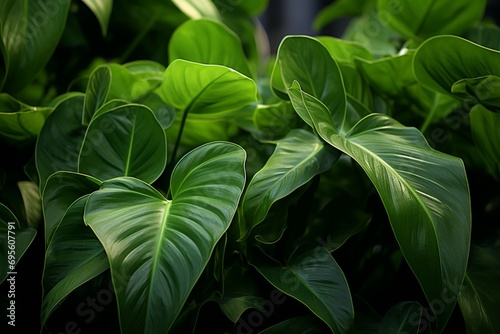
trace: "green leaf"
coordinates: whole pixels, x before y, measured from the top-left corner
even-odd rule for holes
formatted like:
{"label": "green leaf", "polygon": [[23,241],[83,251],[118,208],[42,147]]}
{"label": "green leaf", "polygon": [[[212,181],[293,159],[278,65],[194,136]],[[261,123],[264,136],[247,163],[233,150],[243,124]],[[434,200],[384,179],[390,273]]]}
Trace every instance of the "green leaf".
{"label": "green leaf", "polygon": [[326,146],[314,135],[304,130],[294,129],[283,139],[278,141],[275,151],[261,170],[254,175],[248,186],[242,201],[242,208],[245,220],[244,225],[240,227],[241,238],[246,238],[253,228],[263,221],[273,203],[289,194],[307,182],[316,175],[330,168],[339,156],[338,152],[332,151]]}
{"label": "green leaf", "polygon": [[16,272],[15,267],[36,236],[37,231],[33,228],[26,228],[22,229],[17,218],[15,216],[4,204],[0,203],[0,254],[1,258],[0,263],[0,284],[6,279],[10,272]]}
{"label": "green leaf", "polygon": [[342,62],[350,64],[354,64],[354,59],[360,58],[366,60],[373,60],[373,57],[369,51],[364,46],[359,43],[351,41],[336,38],[328,36],[320,36],[315,38],[324,45],[332,57],[338,62]]}
{"label": "green leaf", "polygon": [[405,89],[409,86],[416,83],[415,76],[413,72],[412,64],[414,56],[414,52],[409,52],[403,55],[388,57],[372,61],[360,59],[356,59],[355,62],[356,66],[363,76],[374,89],[383,94],[387,94],[391,96],[399,96],[403,94]]}
{"label": "green leaf", "polygon": [[132,176],[151,183],[160,176],[166,166],[167,153],[165,133],[151,110],[145,106],[137,105],[126,105],[102,114],[92,120],[85,135],[79,156],[78,165],[78,171],[105,180],[121,176]]}
{"label": "green leaf", "polygon": [[220,20],[220,15],[217,8],[211,0],[172,0],[173,3],[185,14],[192,19],[198,19],[203,17],[215,19]]}
{"label": "green leaf", "polygon": [[333,3],[320,11],[319,15],[314,19],[313,27],[318,31],[325,27],[326,25],[339,18],[350,16],[356,16],[362,14],[365,8],[369,4],[374,1],[370,0],[338,0]]}
{"label": "green leaf", "polygon": [[240,109],[246,105],[257,100],[257,89],[254,81],[243,75],[229,68],[218,65],[206,65],[178,59],[173,61],[167,69],[165,75],[161,88],[162,98],[169,104],[179,110],[191,113],[195,113],[213,116],[215,115],[219,116]]}
{"label": "green leaf", "polygon": [[176,29],[172,35],[169,42],[169,58],[171,62],[177,59],[182,59],[198,63],[220,65],[231,68],[249,77],[253,77],[249,65],[239,37],[222,23],[206,19],[200,19],[198,20],[189,20]]}
{"label": "green leaf", "polygon": [[297,127],[300,120],[289,102],[284,102],[274,105],[259,105],[254,113],[253,120],[255,125],[263,139],[269,139],[269,140],[281,138],[283,137],[293,129]]}
{"label": "green leaf", "polygon": [[3,42],[2,52],[6,70],[5,76],[0,78],[0,90],[13,94],[20,91],[29,84],[44,67],[52,55],[64,30],[66,23],[66,19],[71,2],[65,1],[27,0],[23,1],[11,0],[5,0],[0,3],[0,36]]}
{"label": "green leaf", "polygon": [[494,176],[498,180],[500,180],[500,113],[496,113],[489,110],[480,105],[476,105],[471,110],[470,115],[472,135],[475,143],[480,153],[488,168],[489,173]]}
{"label": "green leaf", "polygon": [[94,14],[98,20],[100,25],[103,36],[106,36],[109,22],[113,6],[113,0],[82,0],[89,8]]}
{"label": "green leaf", "polygon": [[18,141],[31,140],[35,139],[40,132],[47,118],[53,110],[53,108],[45,107],[34,107],[27,105],[4,93],[0,93],[0,135]]}
{"label": "green leaf", "polygon": [[383,334],[389,333],[400,334],[408,334],[412,333],[415,334],[419,333],[419,329],[420,321],[423,309],[419,303],[415,302],[402,302],[393,306],[385,315],[380,323],[378,333]]}
{"label": "green leaf", "polygon": [[466,33],[463,37],[473,42],[484,46],[491,49],[500,50],[500,28],[493,23],[489,23],[485,22],[475,27]]}
{"label": "green leaf", "polygon": [[[459,159],[431,149],[420,132],[413,128],[407,128],[388,116],[380,114],[373,114],[364,118],[345,135],[340,135],[336,130],[327,107],[314,97],[302,91],[296,82],[289,92],[295,109],[301,117],[311,120],[315,129],[324,140],[350,156],[359,163],[377,189],[387,212],[394,233],[404,256],[421,285],[428,300],[440,300],[442,291],[455,281],[462,282],[465,273],[471,234],[471,214],[469,190],[463,162]],[[456,297],[439,309],[435,309],[438,319],[438,328],[443,328],[448,320],[455,305]],[[431,303],[431,307],[437,308],[436,304]],[[424,255],[427,261],[420,261]]]}
{"label": "green leaf", "polygon": [[88,125],[92,117],[99,108],[104,105],[107,100],[108,95],[111,87],[111,69],[107,66],[101,66],[94,70],[89,79],[85,95],[84,107],[84,111],[82,123],[84,125]]}
{"label": "green leaf", "polygon": [[91,229],[84,224],[83,217],[85,204],[89,195],[83,195],[69,206],[62,219],[55,227],[45,254],[45,262],[42,280],[44,294],[41,312],[41,323],[43,327],[51,313],[71,292],[86,282],[94,278],[109,268],[108,259],[101,244]]}
{"label": "green leaf", "polygon": [[461,96],[464,100],[471,96],[475,102],[480,102],[485,107],[496,112],[500,112],[500,77],[488,75],[483,77],[468,79],[463,79],[455,82],[451,88],[451,92],[458,96]]}
{"label": "green leaf", "polygon": [[39,190],[43,192],[47,178],[56,171],[77,171],[78,156],[85,133],[85,129],[81,124],[83,112],[84,100],[84,96],[74,96],[58,104],[52,113],[47,119],[44,126],[40,132],[37,142],[35,152],[35,157],[36,165],[40,179]]}
{"label": "green leaf", "polygon": [[221,142],[215,142],[200,147],[190,152],[179,161],[172,174],[171,188],[172,200],[168,200],[150,186],[136,179],[124,177],[104,182],[100,190],[90,195],[85,211],[85,221],[94,231],[103,245],[108,256],[114,285],[119,277],[126,277],[126,286],[119,289],[115,286],[122,333],[167,333],[179,313],[189,293],[205,267],[217,242],[229,226],[235,212],[245,181],[244,163],[246,154],[238,145]]}
{"label": "green leaf", "polygon": [[94,191],[99,189],[101,181],[87,175],[70,172],[61,171],[53,174],[49,177],[42,195],[42,200],[45,228],[45,245],[48,246],[52,237],[52,234],[66,214],[68,209],[77,199]]}
{"label": "green leaf", "polygon": [[305,305],[317,316],[328,325],[333,333],[346,333],[351,329],[354,316],[352,301],[347,282],[342,271],[336,262],[324,248],[318,246],[310,251],[300,248],[296,249],[284,267],[276,263],[264,263],[257,262],[253,264],[260,273],[275,287],[286,294],[296,299]]}
{"label": "green leaf", "polygon": [[293,334],[325,334],[325,329],[321,322],[317,318],[313,316],[301,316],[299,317],[291,318],[281,322],[268,328],[258,334],[280,334],[284,333]]}
{"label": "green leaf", "polygon": [[32,227],[36,229],[38,228],[38,225],[42,219],[42,215],[41,200],[38,187],[34,182],[28,181],[18,181],[17,184],[22,197],[25,211],[26,215],[26,223],[21,226],[28,227]]}
{"label": "green leaf", "polygon": [[418,37],[425,39],[435,35],[452,34],[461,34],[480,20],[483,16],[487,1],[485,0],[480,0],[472,2],[467,0],[434,0],[408,1],[401,1],[396,3],[391,0],[378,0],[378,10],[386,14],[383,16],[384,22],[407,39]]}
{"label": "green leaf", "polygon": [[[344,127],[346,119],[346,112],[347,104],[344,85],[341,73],[337,64],[328,51],[320,42],[313,38],[304,36],[288,36],[280,43],[275,69],[278,65],[281,69],[282,79],[285,87],[289,88],[295,80],[299,81],[305,91],[321,100],[332,112],[334,122],[338,127],[339,131],[347,131]],[[311,125],[310,120],[304,119],[305,122]],[[273,76],[277,75],[275,70]]]}
{"label": "green leaf", "polygon": [[460,290],[459,299],[458,299],[461,311],[465,321],[467,333],[500,333],[500,318],[497,311],[500,306],[500,300],[499,296],[500,288],[499,284],[500,280],[500,272],[497,270],[500,265],[500,258],[498,248],[485,248],[472,245],[466,278],[462,287],[458,286]]}
{"label": "green leaf", "polygon": [[[416,78],[420,83],[428,88],[441,93],[463,98],[463,96],[452,93],[452,88],[454,84],[463,79],[473,79],[488,76],[493,76],[500,77],[500,69],[498,65],[500,61],[500,51],[492,50],[455,36],[438,36],[428,40],[421,45],[417,50],[414,61],[414,70]],[[483,97],[486,101],[497,89],[496,84],[499,81],[494,81],[492,86],[483,87],[480,93],[475,96],[479,99],[478,103],[482,103]]]}

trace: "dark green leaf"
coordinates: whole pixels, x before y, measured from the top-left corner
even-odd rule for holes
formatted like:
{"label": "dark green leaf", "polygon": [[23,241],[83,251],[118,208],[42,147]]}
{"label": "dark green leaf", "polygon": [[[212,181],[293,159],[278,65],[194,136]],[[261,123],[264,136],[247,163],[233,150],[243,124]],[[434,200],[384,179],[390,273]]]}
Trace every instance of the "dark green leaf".
{"label": "dark green leaf", "polygon": [[336,262],[324,248],[318,247],[311,250],[297,249],[292,255],[284,267],[276,263],[265,263],[255,262],[255,267],[270,283],[280,290],[296,299],[305,305],[317,316],[326,323],[334,333],[346,333],[351,329],[354,315],[351,297],[346,280],[342,271]]}
{"label": "dark green leaf", "polygon": [[165,168],[167,157],[166,139],[163,129],[150,109],[140,105],[126,105],[101,114],[92,120],[85,135],[78,161],[78,171],[105,180],[120,176],[132,176],[151,183],[158,178]]}
{"label": "dark green leaf", "polygon": [[111,85],[111,69],[107,66],[101,66],[92,72],[89,80],[86,91],[84,105],[84,111],[82,124],[87,126],[95,113],[100,107],[104,105],[107,100]]}
{"label": "dark green leaf", "polygon": [[126,278],[126,286],[119,289],[115,286],[122,333],[166,333],[179,313],[195,283],[205,267],[217,242],[229,226],[235,212],[245,181],[244,162],[246,153],[238,146],[230,143],[216,142],[197,148],[182,158],[173,170],[171,188],[172,200],[168,200],[150,186],[136,179],[124,177],[104,182],[100,190],[91,195],[85,210],[85,221],[94,231],[103,245],[109,258],[112,277],[115,284],[118,277]]}
{"label": "dark green leaf", "polygon": [[489,173],[494,176],[498,180],[500,180],[500,113],[496,113],[486,109],[481,105],[477,105],[471,109],[470,115],[472,135],[480,153],[488,168]]}
{"label": "dark green leaf", "polygon": [[392,333],[397,334],[415,334],[419,333],[419,328],[423,307],[416,302],[403,302],[395,305],[386,313],[380,324],[378,332],[380,334]]}
{"label": "dark green leaf", "polygon": [[313,25],[316,30],[319,30],[326,26],[326,25],[339,18],[349,16],[356,16],[362,14],[365,8],[369,3],[374,2],[371,0],[338,0],[321,10],[319,14],[315,19]]}
{"label": "dark green leaf", "polygon": [[[324,140],[350,156],[360,164],[375,186],[382,200],[402,252],[420,283],[428,300],[439,299],[443,290],[455,280],[462,282],[465,272],[471,234],[471,215],[469,190],[463,162],[459,159],[431,149],[420,132],[413,128],[407,128],[386,115],[374,114],[365,117],[345,135],[340,135],[335,129],[328,108],[314,97],[302,91],[296,82],[289,92],[295,109],[301,117],[311,120],[315,129]],[[456,299],[452,299],[437,316],[439,329],[444,327],[455,305]],[[426,262],[421,262],[422,256],[426,256]]]}
{"label": "dark green leaf", "polygon": [[89,195],[84,195],[70,205],[59,223],[55,226],[45,254],[45,263],[42,281],[44,293],[41,314],[41,323],[43,327],[54,309],[74,290],[86,282],[97,276],[109,268],[108,260],[101,244],[91,229],[85,225],[83,220],[84,208]]}
{"label": "dark green leaf", "polygon": [[303,316],[299,317],[291,318],[290,319],[283,321],[259,333],[260,334],[280,334],[284,333],[293,334],[324,334],[325,330],[324,325],[316,318],[312,316]]}

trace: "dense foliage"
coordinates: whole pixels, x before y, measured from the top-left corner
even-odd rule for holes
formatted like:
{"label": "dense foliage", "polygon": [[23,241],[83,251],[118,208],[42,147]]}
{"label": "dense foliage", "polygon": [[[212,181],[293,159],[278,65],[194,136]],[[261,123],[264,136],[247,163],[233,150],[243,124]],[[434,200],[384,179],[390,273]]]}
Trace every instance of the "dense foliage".
{"label": "dense foliage", "polygon": [[77,333],[99,332],[116,333],[499,333],[500,324],[500,193],[500,29],[485,16],[486,0],[337,0],[322,10],[313,24],[318,31],[340,17],[352,17],[342,39],[326,35],[285,37],[277,50],[269,50],[265,32],[257,18],[268,7],[268,1],[217,0],[128,1],[94,0],[3,0],[0,4],[0,155],[0,273],[2,309],[6,312],[1,324],[8,332]]}

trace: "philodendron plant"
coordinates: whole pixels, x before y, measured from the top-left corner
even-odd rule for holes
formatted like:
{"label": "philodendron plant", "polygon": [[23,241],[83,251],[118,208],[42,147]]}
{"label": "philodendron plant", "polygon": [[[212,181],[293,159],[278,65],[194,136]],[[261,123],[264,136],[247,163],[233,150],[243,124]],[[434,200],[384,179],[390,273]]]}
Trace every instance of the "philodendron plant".
{"label": "philodendron plant", "polygon": [[[100,328],[112,333],[439,333],[443,332],[496,333],[500,327],[500,261],[498,224],[498,184],[500,176],[500,29],[492,23],[481,23],[487,1],[443,0],[426,1],[338,0],[322,11],[313,25],[319,29],[340,16],[354,16],[343,37],[293,35],[283,38],[274,57],[265,56],[263,31],[254,17],[266,8],[268,1],[146,1],[144,8],[156,13],[148,22],[113,19],[112,11],[123,14],[139,8],[131,2],[83,1],[98,20],[103,35],[120,35],[120,29],[132,29],[139,36],[124,50],[113,50],[112,61],[98,60],[84,66],[62,87],[46,78],[64,60],[53,50],[84,23],[65,24],[69,11],[69,1],[7,1],[0,5],[1,64],[0,73],[0,133],[7,152],[19,152],[2,162],[2,191],[0,199],[1,279],[7,291],[1,302],[17,306],[6,322],[11,331],[24,318],[36,319],[41,333],[82,333]],[[11,282],[22,278],[42,287],[37,296],[24,297]],[[21,314],[23,304],[41,299],[37,314]],[[43,270],[35,271],[39,254],[43,254]],[[52,17],[40,27],[41,10]],[[156,53],[158,30],[165,45]],[[493,185],[480,193],[477,188],[483,183]],[[76,61],[62,69],[75,72]]]}

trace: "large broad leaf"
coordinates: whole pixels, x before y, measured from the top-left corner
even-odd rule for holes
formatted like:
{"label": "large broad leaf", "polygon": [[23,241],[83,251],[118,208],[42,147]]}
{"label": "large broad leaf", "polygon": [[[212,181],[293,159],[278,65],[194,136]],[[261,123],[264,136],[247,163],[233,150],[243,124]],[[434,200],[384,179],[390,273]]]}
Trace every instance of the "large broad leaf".
{"label": "large broad leaf", "polygon": [[176,29],[169,41],[169,58],[171,62],[176,59],[182,59],[199,63],[221,65],[231,68],[249,77],[253,77],[240,40],[237,35],[220,22],[204,19],[188,21]]}
{"label": "large broad leaf", "polygon": [[458,286],[455,288],[460,289],[459,300],[460,308],[466,324],[467,333],[500,333],[500,317],[497,311],[500,307],[500,288],[499,284],[500,280],[500,273],[498,269],[500,266],[500,254],[497,248],[484,248],[477,246],[472,246],[467,273],[464,283],[462,287]]}
{"label": "large broad leaf", "polygon": [[185,14],[189,17],[193,19],[198,19],[203,17],[216,19],[220,19],[220,15],[217,8],[211,0],[172,0],[173,3]]}
{"label": "large broad leaf", "polygon": [[317,247],[311,250],[299,248],[295,251],[284,266],[274,262],[267,263],[256,259],[254,266],[271,284],[284,293],[291,296],[301,302],[329,326],[333,333],[345,333],[349,331],[353,323],[354,313],[350,292],[343,272],[327,250],[321,247]]}
{"label": "large broad leaf", "polygon": [[477,105],[470,111],[471,129],[474,140],[485,162],[489,172],[498,180],[500,180],[500,113],[495,113],[488,110],[481,105]]}
{"label": "large broad leaf", "polygon": [[82,0],[89,8],[94,14],[99,22],[101,29],[103,35],[106,36],[107,32],[109,21],[111,15],[113,4],[113,0]]}
{"label": "large broad leaf", "polygon": [[[386,115],[374,114],[365,117],[345,135],[339,134],[332,121],[330,112],[327,107],[316,98],[302,91],[296,81],[289,91],[294,108],[302,118],[311,122],[318,133],[324,140],[350,156],[359,163],[375,186],[387,211],[391,225],[405,258],[419,281],[429,301],[439,300],[443,290],[454,281],[462,281],[465,274],[471,234],[471,215],[469,190],[463,163],[460,159],[432,150],[420,132],[413,128],[407,128]],[[444,327],[455,305],[456,296],[443,306],[430,303],[438,318],[438,328]],[[427,261],[421,261],[424,255]]]}
{"label": "large broad leaf", "polygon": [[78,156],[85,133],[85,128],[81,125],[84,102],[84,95],[78,95],[69,98],[59,104],[48,118],[38,137],[35,153],[35,160],[40,180],[39,189],[43,192],[47,178],[56,171],[77,171]]}
{"label": "large broad leaf", "polygon": [[137,105],[125,105],[102,114],[92,120],[85,135],[78,161],[78,171],[104,180],[120,176],[132,176],[148,182],[153,182],[159,177],[165,168],[167,157],[166,138],[162,127],[151,110],[145,106]]}
{"label": "large broad leaf", "polygon": [[391,333],[398,334],[415,334],[419,333],[419,327],[423,309],[421,305],[416,302],[403,302],[395,305],[389,309],[380,323],[378,333],[381,334]]}
{"label": "large broad leaf", "polygon": [[432,0],[408,1],[378,0],[379,13],[383,11],[384,15],[380,15],[384,20],[385,23],[405,37],[409,39],[416,37],[427,38],[435,35],[450,34],[460,34],[472,26],[482,18],[487,2],[486,0],[478,0],[474,1],[464,0]]}
{"label": "large broad leaf", "polygon": [[257,100],[256,94],[257,92],[255,82],[247,77],[229,68],[218,65],[208,65],[196,63],[179,59],[172,62],[165,72],[165,76],[161,88],[161,92],[162,96],[167,103],[182,111],[192,113],[198,113],[206,115],[215,114],[219,115],[240,109],[246,105]]}
{"label": "large broad leaf", "polygon": [[[281,43],[279,47],[276,64],[272,76],[273,89],[286,91],[291,85],[294,80],[298,80],[302,84],[305,91],[317,97],[332,110],[332,114],[335,119],[335,123],[343,127],[345,120],[346,104],[347,104],[342,76],[339,67],[325,47],[320,42],[313,38],[304,36],[288,36]],[[281,70],[277,70],[278,66]],[[306,119],[306,123],[310,124]]]}
{"label": "large broad leaf", "polygon": [[45,235],[44,239],[46,246],[49,244],[54,230],[65,216],[68,209],[78,198],[91,193],[99,188],[101,181],[87,175],[70,172],[61,171],[53,174],[49,177],[42,195],[42,200],[45,228],[44,227]]}
{"label": "large broad leaf", "polygon": [[[122,333],[166,333],[172,325],[192,288],[205,267],[217,242],[229,226],[237,207],[245,181],[244,163],[246,154],[238,145],[221,142],[215,142],[200,147],[190,152],[179,161],[172,174],[171,188],[172,200],[168,200],[153,188],[137,179],[124,177],[104,182],[100,190],[91,195],[85,210],[85,221],[94,231],[103,245],[108,256],[117,298]],[[126,278],[125,286],[116,287],[118,277]]]}
{"label": "large broad leaf", "polygon": [[11,272],[17,273],[15,267],[36,236],[36,229],[32,228],[26,228],[22,229],[18,220],[12,212],[4,205],[0,202],[0,253],[1,257],[0,264],[0,284],[4,281]]}
{"label": "large broad leaf", "polygon": [[304,130],[294,129],[283,139],[278,141],[274,152],[265,165],[252,179],[248,186],[242,201],[242,208],[244,215],[244,225],[240,227],[241,238],[245,238],[254,227],[263,221],[273,203],[291,193],[307,182],[314,176],[330,168],[340,155],[337,151],[333,151],[314,135]]}
{"label": "large broad leaf", "polygon": [[109,266],[107,257],[101,244],[91,229],[84,224],[83,218],[84,208],[89,195],[84,195],[73,203],[65,213],[63,218],[54,229],[53,235],[45,253],[45,263],[42,281],[44,293],[41,315],[42,328],[52,312],[63,300],[67,296],[78,287],[105,271]]}
{"label": "large broad leaf", "polygon": [[0,36],[3,42],[2,52],[6,71],[4,77],[0,77],[0,90],[11,93],[19,92],[41,71],[51,56],[57,45],[65,27],[67,14],[71,3],[70,1],[56,1],[34,0],[19,1],[15,0],[5,0],[0,3]]}
{"label": "large broad leaf", "polygon": [[27,140],[36,138],[47,118],[53,110],[53,108],[47,107],[33,107],[25,104],[4,93],[0,93],[0,135],[17,141]]}
{"label": "large broad leaf", "polygon": [[[421,45],[417,50],[414,61],[414,70],[417,80],[423,85],[440,93],[451,95],[457,97],[463,97],[463,94],[452,94],[452,88],[459,80],[481,78],[487,76],[493,76],[500,77],[500,69],[498,65],[500,61],[500,51],[489,49],[456,36],[438,36],[428,40]],[[493,81],[491,87],[482,85],[477,93],[470,94],[474,97],[481,103],[483,99],[487,100],[498,91],[498,81]],[[500,110],[500,106],[496,107]],[[491,90],[490,94],[487,93]]]}

